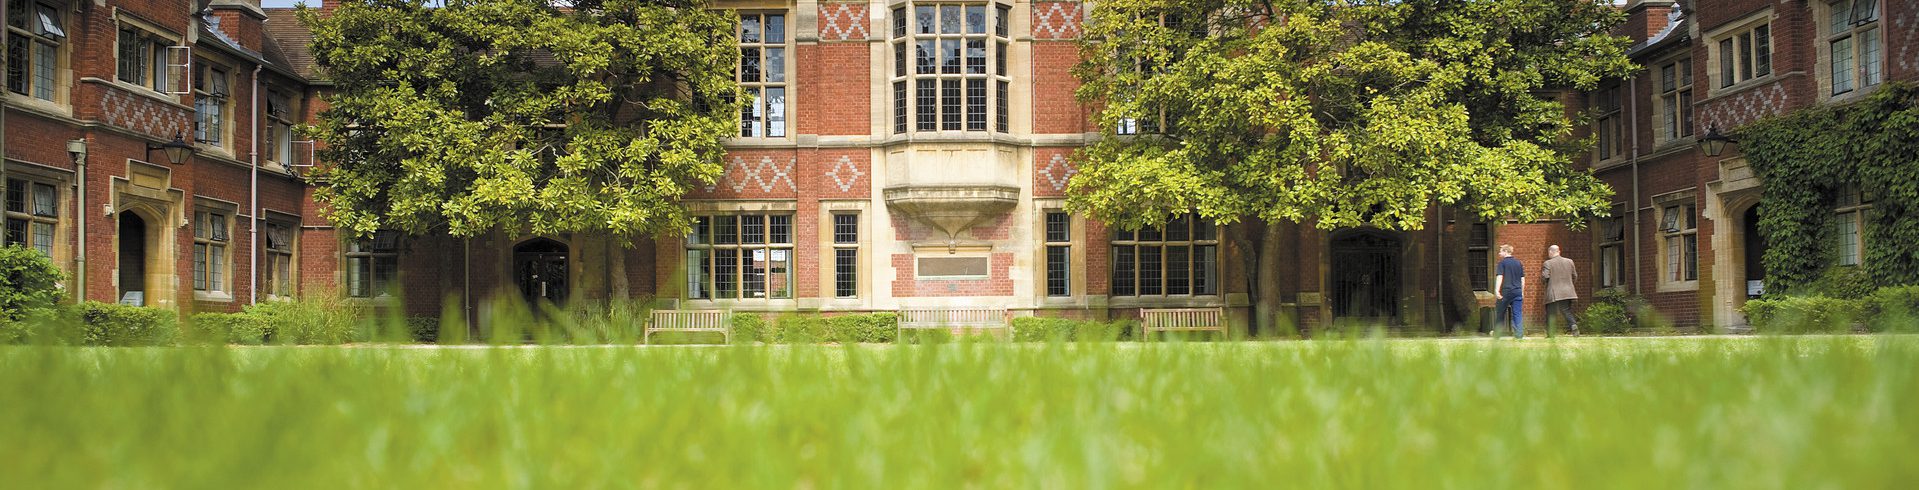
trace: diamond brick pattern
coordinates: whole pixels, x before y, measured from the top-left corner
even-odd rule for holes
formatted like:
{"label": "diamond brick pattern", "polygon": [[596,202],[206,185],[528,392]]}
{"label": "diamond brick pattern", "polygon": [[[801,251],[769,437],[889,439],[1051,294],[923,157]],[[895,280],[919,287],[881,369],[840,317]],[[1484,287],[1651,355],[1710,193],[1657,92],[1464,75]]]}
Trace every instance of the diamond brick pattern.
{"label": "diamond brick pattern", "polygon": [[706,186],[703,190],[710,192],[723,185],[735,192],[747,192],[749,188],[766,194],[777,190],[793,192],[798,189],[792,177],[795,166],[795,159],[790,158],[781,163],[770,156],[764,156],[752,161],[736,156],[726,166],[721,177],[715,184]]}
{"label": "diamond brick pattern", "polygon": [[1081,34],[1081,4],[1076,2],[1035,2],[1031,5],[1032,13],[1032,29],[1034,38],[1044,40],[1064,40],[1077,39]]}
{"label": "diamond brick pattern", "polygon": [[177,135],[192,137],[186,134],[188,113],[181,108],[169,106],[152,98],[126,92],[117,88],[109,88],[105,91],[102,101],[104,118],[107,123],[125,128],[157,138],[167,140]]}
{"label": "diamond brick pattern", "polygon": [[1716,101],[1706,108],[1701,118],[1702,128],[1711,128],[1716,127],[1722,130],[1738,127],[1764,117],[1783,113],[1789,97],[1783,84],[1776,82],[1768,86],[1749,90],[1734,95],[1727,99]]}
{"label": "diamond brick pattern", "polygon": [[838,189],[842,192],[850,192],[865,174],[852,160],[850,156],[842,155],[825,174],[828,180]]}
{"label": "diamond brick pattern", "polygon": [[821,41],[844,41],[865,40],[868,36],[868,8],[866,3],[821,3],[819,7],[819,36]]}
{"label": "diamond brick pattern", "polygon": [[1069,162],[1064,154],[1054,154],[1050,160],[1040,168],[1038,172],[1044,183],[1050,186],[1053,191],[1063,191],[1073,175],[1077,174],[1077,169]]}

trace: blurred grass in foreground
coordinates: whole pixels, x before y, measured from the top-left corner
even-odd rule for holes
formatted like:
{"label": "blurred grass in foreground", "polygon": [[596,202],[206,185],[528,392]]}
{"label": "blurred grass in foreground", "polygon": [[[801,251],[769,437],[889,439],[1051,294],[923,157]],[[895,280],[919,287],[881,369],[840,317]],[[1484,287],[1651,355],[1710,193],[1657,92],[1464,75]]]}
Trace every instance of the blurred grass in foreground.
{"label": "blurred grass in foreground", "polygon": [[186,488],[975,487],[1308,487],[1891,488],[1918,481],[1919,336],[1699,339],[1581,339],[1524,342],[1399,340],[1180,344],[958,344],[923,346],[640,348],[622,346],[427,349],[398,347],[112,348],[0,347],[0,488]]}

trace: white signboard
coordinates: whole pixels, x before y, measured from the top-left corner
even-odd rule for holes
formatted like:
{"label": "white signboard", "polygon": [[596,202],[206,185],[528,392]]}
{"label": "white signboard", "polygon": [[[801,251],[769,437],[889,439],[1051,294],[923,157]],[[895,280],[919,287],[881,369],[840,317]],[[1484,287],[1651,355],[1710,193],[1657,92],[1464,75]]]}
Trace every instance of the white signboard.
{"label": "white signboard", "polygon": [[120,304],[136,306],[144,306],[143,302],[144,300],[142,291],[129,291],[124,293],[119,302]]}
{"label": "white signboard", "polygon": [[1748,296],[1762,296],[1764,292],[1763,285],[1763,280],[1748,280],[1746,286]]}

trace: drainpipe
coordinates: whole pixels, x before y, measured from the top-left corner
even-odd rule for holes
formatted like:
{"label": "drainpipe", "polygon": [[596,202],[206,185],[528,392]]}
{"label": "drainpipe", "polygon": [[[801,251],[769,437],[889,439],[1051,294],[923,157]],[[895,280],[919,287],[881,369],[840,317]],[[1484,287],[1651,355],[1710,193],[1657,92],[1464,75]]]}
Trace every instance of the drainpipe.
{"label": "drainpipe", "polygon": [[[89,214],[87,204],[87,142],[84,138],[67,141],[67,150],[73,157],[77,175],[76,184],[77,234],[84,238],[87,228],[87,218]],[[77,302],[87,301],[86,291],[87,253],[86,240],[80,239],[80,246],[76,247],[76,256],[74,289],[74,297]]]}
{"label": "drainpipe", "polygon": [[1632,200],[1631,209],[1633,225],[1632,231],[1633,251],[1633,273],[1632,290],[1635,295],[1641,294],[1642,283],[1641,268],[1643,248],[1641,228],[1640,181],[1639,159],[1640,151],[1637,127],[1637,106],[1636,85],[1638,74],[1628,79],[1629,89],[1628,107],[1631,144],[1629,158],[1632,180]]}
{"label": "drainpipe", "polygon": [[258,295],[258,280],[262,276],[259,269],[260,247],[258,230],[261,219],[260,215],[258,186],[259,178],[259,157],[260,143],[259,106],[262,99],[260,92],[260,83],[259,78],[263,64],[256,63],[252,76],[252,91],[250,95],[250,129],[252,134],[250,156],[251,163],[250,180],[250,198],[249,253],[250,261],[249,304],[256,304]]}

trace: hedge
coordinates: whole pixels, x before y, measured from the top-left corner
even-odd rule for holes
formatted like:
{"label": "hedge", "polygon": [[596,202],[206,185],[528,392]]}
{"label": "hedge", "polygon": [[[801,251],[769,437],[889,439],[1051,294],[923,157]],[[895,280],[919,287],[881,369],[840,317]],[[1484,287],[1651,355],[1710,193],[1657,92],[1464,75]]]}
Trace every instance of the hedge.
{"label": "hedge", "polygon": [[74,306],[81,329],[80,343],[87,345],[112,346],[142,346],[169,345],[179,336],[176,313],[171,310],[89,301]]}
{"label": "hedge", "polygon": [[1133,338],[1137,323],[1124,320],[1110,322],[1044,317],[1017,317],[1012,320],[1013,341],[1109,341]]}
{"label": "hedge", "polygon": [[1902,286],[1877,289],[1859,299],[1853,299],[1824,296],[1791,296],[1748,301],[1742,310],[1755,331],[1766,333],[1846,333],[1862,327],[1869,332],[1906,332],[1919,331],[1919,292],[1919,286]]}
{"label": "hedge", "polygon": [[0,323],[8,323],[21,320],[34,311],[51,308],[64,298],[64,291],[57,285],[65,276],[45,255],[36,250],[16,245],[0,246]]}

